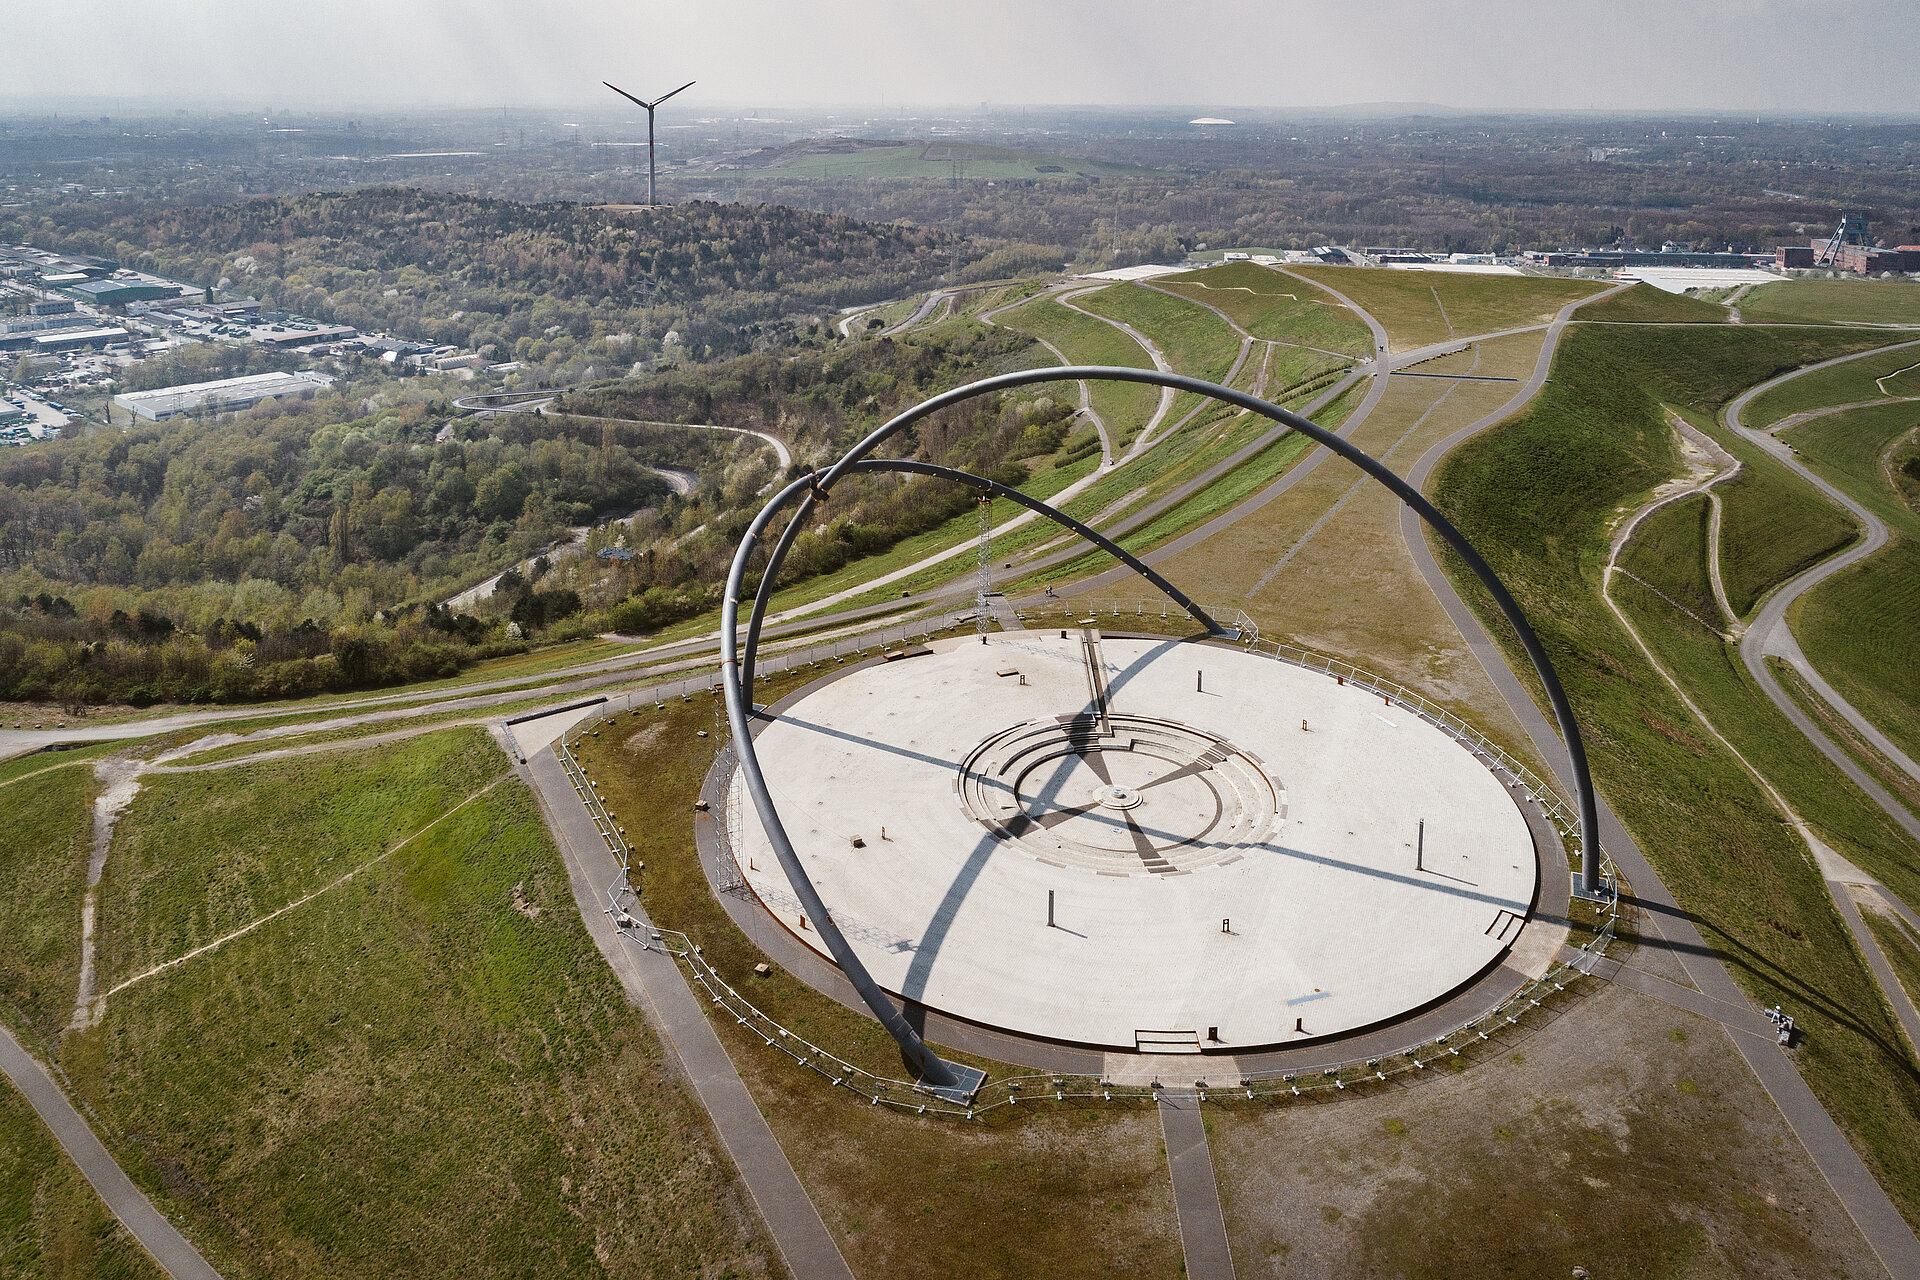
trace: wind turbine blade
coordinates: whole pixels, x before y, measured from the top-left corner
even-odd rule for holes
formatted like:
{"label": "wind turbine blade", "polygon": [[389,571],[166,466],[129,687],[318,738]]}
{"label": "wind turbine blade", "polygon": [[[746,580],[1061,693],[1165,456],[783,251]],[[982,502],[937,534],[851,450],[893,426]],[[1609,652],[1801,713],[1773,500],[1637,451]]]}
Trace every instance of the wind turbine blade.
{"label": "wind turbine blade", "polygon": [[693,86],[698,81],[690,82],[653,101],[648,107],[656,107],[668,99]]}
{"label": "wind turbine blade", "polygon": [[603,80],[604,85],[644,109],[651,110],[651,105],[629,93]]}

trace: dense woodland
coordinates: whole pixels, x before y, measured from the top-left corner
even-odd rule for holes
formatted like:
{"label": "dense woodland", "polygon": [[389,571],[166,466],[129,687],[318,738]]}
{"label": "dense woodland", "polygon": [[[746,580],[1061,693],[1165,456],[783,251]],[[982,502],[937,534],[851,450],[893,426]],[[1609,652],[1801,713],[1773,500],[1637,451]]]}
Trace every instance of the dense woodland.
{"label": "dense woodland", "polygon": [[910,226],[874,224],[782,206],[700,202],[637,210],[609,210],[567,203],[537,205],[415,190],[373,189],[204,205],[109,201],[0,215],[0,238],[71,252],[90,253],[187,281],[247,295],[311,317],[528,362],[577,380],[620,373],[638,357],[653,355],[670,330],[694,356],[735,354],[786,342],[797,325],[819,324],[836,308],[904,295],[934,283],[953,262],[944,233]]}
{"label": "dense woodland", "polygon": [[[57,699],[68,703],[239,700],[379,685],[440,674],[532,641],[608,630],[648,631],[709,608],[754,496],[777,478],[770,452],[726,437],[654,423],[717,421],[778,431],[804,459],[822,455],[941,385],[1032,363],[1036,348],[1010,331],[955,327],[909,341],[810,345],[798,357],[764,353],[684,368],[568,397],[568,414],[459,417],[439,395],[396,382],[204,421],[175,421],[0,453],[0,699]],[[843,485],[821,527],[799,540],[787,576],[798,581],[932,528],[968,508],[970,494],[943,482],[876,476]],[[1054,453],[1066,438],[1070,408],[1042,397],[979,403],[938,417],[902,442],[903,450],[1016,482],[1026,474],[1016,459]],[[454,610],[440,606],[459,589],[512,565],[490,601]],[[681,498],[650,467],[695,470],[702,484]],[[630,563],[602,561],[590,553],[621,541],[637,553]]]}

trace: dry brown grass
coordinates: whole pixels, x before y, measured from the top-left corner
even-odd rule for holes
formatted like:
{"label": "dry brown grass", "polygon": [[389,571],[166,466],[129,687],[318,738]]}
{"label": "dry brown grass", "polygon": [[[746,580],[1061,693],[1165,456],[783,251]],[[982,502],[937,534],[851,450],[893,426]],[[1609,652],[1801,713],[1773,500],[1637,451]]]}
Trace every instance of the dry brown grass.
{"label": "dry brown grass", "polygon": [[1393,1276],[1417,1280],[1493,1275],[1565,1276],[1581,1265],[1596,1276],[1785,1277],[1885,1275],[1845,1213],[1719,1026],[1618,987],[1594,983],[1546,1026],[1479,1067],[1331,1103],[1212,1112],[1213,1149],[1239,1275],[1284,1277]]}

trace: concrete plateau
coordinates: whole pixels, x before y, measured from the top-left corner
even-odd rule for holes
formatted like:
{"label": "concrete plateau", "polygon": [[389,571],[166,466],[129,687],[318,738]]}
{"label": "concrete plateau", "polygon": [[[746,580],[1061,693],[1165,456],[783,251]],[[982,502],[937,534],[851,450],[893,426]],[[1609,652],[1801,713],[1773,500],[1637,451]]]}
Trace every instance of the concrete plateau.
{"label": "concrete plateau", "polygon": [[[1445,998],[1505,956],[1535,905],[1540,856],[1515,794],[1460,742],[1407,709],[1335,678],[1232,647],[1056,629],[936,641],[927,652],[861,668],[808,687],[756,735],[756,749],[791,840],[834,918],[878,981],[894,994],[960,1019],[1043,1039],[1146,1053],[1237,1051],[1294,1044],[1381,1024]],[[743,874],[762,905],[798,938],[824,954],[735,778],[727,825]]]}

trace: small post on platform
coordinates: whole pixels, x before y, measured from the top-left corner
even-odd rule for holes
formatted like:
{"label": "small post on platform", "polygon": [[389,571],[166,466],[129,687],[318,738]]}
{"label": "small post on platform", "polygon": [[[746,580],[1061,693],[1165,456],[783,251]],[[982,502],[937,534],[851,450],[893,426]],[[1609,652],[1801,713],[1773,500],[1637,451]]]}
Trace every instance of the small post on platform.
{"label": "small post on platform", "polygon": [[1416,870],[1423,870],[1424,840],[1424,819],[1420,819],[1418,825],[1416,852]]}
{"label": "small post on platform", "polygon": [[1203,692],[1203,672],[1196,670],[1196,692]]}
{"label": "small post on platform", "polygon": [[1055,895],[1055,891],[1049,889],[1047,897],[1047,927],[1051,928],[1055,927],[1054,915]]}

